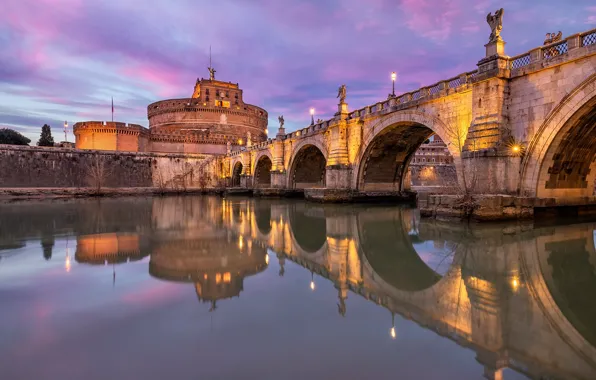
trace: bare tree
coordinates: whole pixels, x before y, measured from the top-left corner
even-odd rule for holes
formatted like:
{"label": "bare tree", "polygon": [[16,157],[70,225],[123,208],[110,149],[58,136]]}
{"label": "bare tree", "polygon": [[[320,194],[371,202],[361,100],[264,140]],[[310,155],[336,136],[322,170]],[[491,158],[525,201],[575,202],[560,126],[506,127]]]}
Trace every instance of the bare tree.
{"label": "bare tree", "polygon": [[94,153],[90,158],[85,166],[87,184],[94,189],[95,194],[101,194],[102,189],[105,185],[107,179],[111,172],[106,162],[105,156]]}
{"label": "bare tree", "polygon": [[[447,134],[449,138],[448,145],[452,145],[458,151],[458,157],[454,157],[454,160],[459,160],[461,178],[457,178],[457,183],[452,186],[458,196],[456,203],[456,207],[461,207],[466,217],[469,217],[478,206],[478,203],[473,195],[475,191],[478,179],[478,167],[475,159],[469,160],[468,165],[464,165],[462,157],[470,123],[470,118],[458,116],[453,122],[448,124]],[[472,152],[476,152],[475,139],[472,142]]]}

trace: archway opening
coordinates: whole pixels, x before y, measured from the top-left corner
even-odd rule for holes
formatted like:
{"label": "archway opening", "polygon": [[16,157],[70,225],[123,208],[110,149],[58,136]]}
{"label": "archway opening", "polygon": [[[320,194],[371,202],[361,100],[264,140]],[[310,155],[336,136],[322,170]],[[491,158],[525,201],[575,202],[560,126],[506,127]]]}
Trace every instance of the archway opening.
{"label": "archway opening", "polygon": [[406,190],[410,188],[410,180],[407,174],[410,161],[418,148],[433,135],[433,131],[427,127],[419,124],[407,123],[401,123],[390,127],[386,128],[373,139],[367,147],[360,165],[358,189],[362,191],[395,192]]}
{"label": "archway opening", "polygon": [[266,187],[264,188],[270,187],[271,183],[271,173],[272,163],[271,159],[267,156],[262,156],[258,161],[255,168],[255,187]]}
{"label": "archway opening", "polygon": [[538,197],[582,197],[594,195],[595,190],[596,170],[596,97],[594,97],[571,117],[558,132],[549,147],[541,166],[536,192]]}
{"label": "archway opening", "polygon": [[241,183],[240,179],[243,168],[242,162],[238,162],[234,165],[233,169],[232,182],[232,187],[240,187]]}
{"label": "archway opening", "polygon": [[307,145],[299,150],[295,157],[291,174],[291,187],[296,189],[315,188],[325,187],[326,160],[322,152],[315,145]]}

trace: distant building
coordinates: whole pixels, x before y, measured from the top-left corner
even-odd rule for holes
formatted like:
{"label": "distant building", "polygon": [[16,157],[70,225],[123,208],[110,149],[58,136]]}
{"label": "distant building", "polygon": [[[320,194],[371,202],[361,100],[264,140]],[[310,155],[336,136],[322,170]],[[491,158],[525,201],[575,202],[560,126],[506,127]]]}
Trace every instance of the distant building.
{"label": "distant building", "polygon": [[150,152],[181,153],[226,154],[228,142],[233,150],[250,142],[257,143],[267,140],[268,114],[264,109],[244,102],[242,89],[237,84],[215,80],[213,73],[210,79],[197,79],[191,98],[163,100],[150,104],[147,109],[149,129],[140,125],[117,122],[85,121],[76,123],[73,128],[76,139],[76,148],[83,149]]}
{"label": "distant building", "polygon": [[55,143],[54,147],[67,148],[75,148],[75,144],[74,142],[62,141],[58,143]]}
{"label": "distant building", "polygon": [[453,159],[446,145],[439,136],[434,135],[427,144],[422,144],[415,153],[410,163],[409,167],[411,183],[412,187],[441,187],[445,188],[457,186],[457,176]]}
{"label": "distant building", "polygon": [[449,152],[447,147],[443,141],[438,135],[434,135],[429,143],[421,145],[415,153],[414,157],[410,163],[410,165],[421,166],[444,165],[453,165],[453,158]]}

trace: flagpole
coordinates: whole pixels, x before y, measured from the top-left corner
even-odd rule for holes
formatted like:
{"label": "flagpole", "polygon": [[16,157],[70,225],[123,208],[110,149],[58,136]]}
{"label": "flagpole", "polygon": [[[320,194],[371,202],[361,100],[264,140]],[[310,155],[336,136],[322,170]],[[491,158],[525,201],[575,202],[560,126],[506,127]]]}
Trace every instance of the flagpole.
{"label": "flagpole", "polygon": [[114,111],[113,96],[111,102],[112,103],[111,106],[112,122],[114,121],[113,117],[114,115]]}

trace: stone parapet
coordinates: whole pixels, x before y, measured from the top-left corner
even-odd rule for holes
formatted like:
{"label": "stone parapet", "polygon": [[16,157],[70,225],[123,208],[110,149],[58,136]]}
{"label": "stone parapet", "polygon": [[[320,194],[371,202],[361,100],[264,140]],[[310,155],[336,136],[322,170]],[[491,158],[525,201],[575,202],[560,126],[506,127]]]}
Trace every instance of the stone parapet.
{"label": "stone parapet", "polygon": [[596,197],[579,197],[575,199],[541,198],[500,195],[479,195],[465,200],[464,195],[452,195],[430,194],[420,198],[418,204],[421,212],[421,216],[439,219],[469,219],[480,221],[522,220],[534,218],[535,212],[545,213],[550,209],[562,209],[566,208],[573,213],[579,215],[590,213],[596,215]]}

